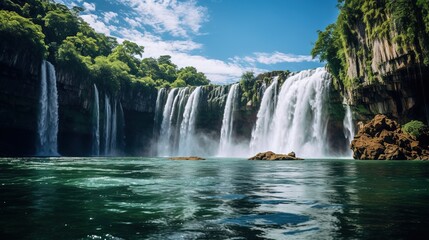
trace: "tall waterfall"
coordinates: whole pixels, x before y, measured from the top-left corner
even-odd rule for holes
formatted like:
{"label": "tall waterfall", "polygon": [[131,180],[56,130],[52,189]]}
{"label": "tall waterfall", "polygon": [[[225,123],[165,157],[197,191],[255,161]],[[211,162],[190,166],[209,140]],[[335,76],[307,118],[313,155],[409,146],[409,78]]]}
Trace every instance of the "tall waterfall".
{"label": "tall waterfall", "polygon": [[44,60],[41,67],[41,77],[40,94],[39,105],[38,128],[37,155],[50,156],[58,155],[57,146],[58,122],[58,97],[56,83],[56,75],[54,66],[51,63]]}
{"label": "tall waterfall", "polygon": [[257,114],[257,119],[255,127],[252,132],[252,136],[250,144],[250,150],[256,151],[259,149],[268,149],[271,141],[268,141],[270,132],[270,128],[272,123],[274,112],[276,105],[277,99],[278,77],[275,77],[273,81],[267,89],[265,90],[258,113]]}
{"label": "tall waterfall", "polygon": [[175,88],[170,91],[168,95],[166,103],[164,107],[163,111],[160,136],[158,143],[158,154],[161,154],[166,155],[170,154],[170,149],[171,145],[170,141],[171,131],[171,118],[170,118],[173,107],[173,102],[178,89]]}
{"label": "tall waterfall", "polygon": [[[353,118],[351,109],[350,105],[347,104],[346,107],[346,111],[345,116],[343,122],[344,130],[344,134],[346,138],[348,144],[350,144],[353,139],[354,139],[355,131],[353,122]],[[348,148],[348,152],[350,156],[353,154],[353,153],[350,148],[349,150]]]}
{"label": "tall waterfall", "polygon": [[111,108],[109,96],[105,95],[104,123],[104,155],[108,155],[110,152],[110,140],[111,122]]}
{"label": "tall waterfall", "polygon": [[117,100],[115,99],[112,110],[111,127],[110,146],[110,153],[116,153],[117,141]]}
{"label": "tall waterfall", "polygon": [[[329,74],[322,68],[317,69],[302,71],[288,78],[284,83],[276,100],[275,94],[269,93],[274,89],[275,80],[265,92],[258,115],[257,125],[252,138],[251,150],[254,152],[271,150],[278,152],[286,153],[290,151],[295,151],[299,156],[310,157],[323,157],[326,153],[326,137],[327,115],[323,104],[325,100],[326,93],[329,87]],[[274,114],[269,114],[269,106],[275,105]]]}
{"label": "tall waterfall", "polygon": [[[201,92],[201,87],[194,88],[194,92],[190,93],[190,88],[187,87],[183,88],[179,88],[171,89],[168,95],[162,112],[162,118],[160,135],[157,143],[158,147],[158,155],[190,154],[193,151],[188,151],[195,142],[194,134],[199,100]],[[161,114],[160,112],[154,114],[154,115]],[[159,107],[157,111],[160,111],[161,107]],[[163,93],[159,91],[158,95]]]}
{"label": "tall waterfall", "polygon": [[170,152],[177,152],[179,147],[180,135],[180,126],[183,119],[183,115],[185,107],[185,105],[188,99],[189,93],[189,89],[190,88],[186,87],[184,88],[180,88],[178,93],[175,98],[173,102],[173,109],[170,116],[170,121],[172,124],[172,130],[170,131],[170,135],[172,142],[170,142],[172,147],[172,151]]}
{"label": "tall waterfall", "polygon": [[191,154],[194,152],[192,148],[197,146],[195,135],[194,137],[195,131],[196,121],[198,112],[198,108],[202,87],[197,87],[190,95],[185,107],[183,115],[183,119],[181,123],[180,131],[179,154],[185,155],[187,154]]}
{"label": "tall waterfall", "polygon": [[159,133],[160,124],[162,120],[162,115],[161,115],[165,102],[165,98],[167,91],[165,88],[161,88],[160,90],[159,88],[157,95],[155,111],[154,122],[154,134],[156,137]]}
{"label": "tall waterfall", "polygon": [[122,105],[120,101],[119,102],[119,127],[117,131],[118,131],[118,136],[119,142],[116,147],[121,149],[122,151],[125,147],[125,117]]}
{"label": "tall waterfall", "polygon": [[109,155],[116,154],[118,145],[117,144],[118,135],[117,134],[117,100],[115,99],[113,103],[113,108],[112,108],[110,99],[106,94],[105,96],[105,100],[104,123],[104,134],[103,132],[104,138],[103,144],[104,148],[104,155]]}
{"label": "tall waterfall", "polygon": [[237,105],[238,95],[239,84],[235,84],[231,86],[228,94],[223,116],[221,132],[218,155],[221,156],[231,156],[232,154],[231,150],[233,149],[232,133],[234,124],[234,113],[236,109]]}
{"label": "tall waterfall", "polygon": [[92,134],[93,140],[92,153],[94,156],[98,156],[100,152],[100,133],[99,106],[99,93],[97,88],[95,84],[94,85],[94,93],[93,112],[93,129]]}

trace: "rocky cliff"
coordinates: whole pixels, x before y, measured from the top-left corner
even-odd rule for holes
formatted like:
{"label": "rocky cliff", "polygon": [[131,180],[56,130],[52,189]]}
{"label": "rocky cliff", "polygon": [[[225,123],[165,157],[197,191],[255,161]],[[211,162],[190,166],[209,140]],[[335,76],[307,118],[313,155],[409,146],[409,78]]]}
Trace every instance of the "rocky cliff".
{"label": "rocky cliff", "polygon": [[339,3],[340,14],[336,22],[319,33],[319,37],[312,54],[328,62],[328,67],[336,80],[336,87],[353,107],[356,120],[370,120],[375,114],[382,113],[404,122],[414,119],[429,121],[428,109],[429,97],[429,66],[429,22],[428,18],[429,2],[425,1],[355,0],[346,0]]}
{"label": "rocky cliff", "polygon": [[[0,156],[34,155],[36,151],[35,146],[37,134],[37,123],[39,107],[38,103],[40,92],[40,62],[0,61],[0,112],[2,117],[0,121]],[[82,156],[91,155],[93,139],[92,135],[93,121],[93,82],[86,78],[82,78],[78,75],[60,68],[56,69],[59,110],[58,150],[61,155],[68,156]],[[125,123],[125,142],[119,151],[125,154],[136,154],[147,151],[151,138],[155,103],[157,90],[143,87],[137,84],[121,85],[121,90],[116,98],[121,102],[124,110]],[[100,96],[104,96],[107,92],[100,88]]]}

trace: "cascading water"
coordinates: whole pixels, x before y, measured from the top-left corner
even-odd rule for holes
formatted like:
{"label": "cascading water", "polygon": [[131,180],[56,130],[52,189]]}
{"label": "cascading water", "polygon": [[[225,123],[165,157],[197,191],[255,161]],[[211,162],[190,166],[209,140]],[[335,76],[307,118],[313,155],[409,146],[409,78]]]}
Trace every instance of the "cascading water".
{"label": "cascading water", "polygon": [[[344,134],[348,144],[350,144],[353,139],[354,139],[355,131],[353,122],[353,118],[351,109],[350,105],[347,104],[346,107],[346,111],[345,116],[343,122],[344,130]],[[353,155],[353,152],[348,147],[348,155],[351,156]]]}
{"label": "cascading water", "polygon": [[160,126],[162,119],[162,115],[161,115],[165,102],[165,98],[167,91],[165,88],[161,88],[160,90],[159,88],[157,95],[155,111],[154,122],[154,135],[158,135],[159,134]]}
{"label": "cascading water", "polygon": [[[324,157],[326,153],[326,138],[327,116],[324,106],[325,97],[330,83],[330,76],[322,67],[314,70],[308,70],[300,72],[288,78],[283,85],[278,96],[277,105],[275,94],[268,92],[273,90],[271,87],[276,83],[273,82],[264,95],[258,115],[257,125],[252,138],[251,150],[254,152],[271,150],[277,152],[286,153],[294,150],[299,156],[308,157]],[[275,105],[274,115],[267,113],[270,106]]]}
{"label": "cascading water", "polygon": [[272,116],[274,115],[274,111],[276,106],[277,93],[278,83],[278,77],[275,77],[273,81],[267,89],[265,90],[257,116],[257,121],[255,127],[252,132],[252,136],[250,146],[251,151],[257,151],[261,149],[267,149],[270,147],[270,143],[269,139],[270,129],[272,122]]}
{"label": "cascading water", "polygon": [[104,121],[104,155],[108,155],[110,152],[110,138],[111,132],[110,134],[111,128],[111,108],[109,96],[105,95],[105,102]]}
{"label": "cascading water", "polygon": [[[105,96],[105,103],[104,118],[104,122],[103,145],[104,155],[109,155],[116,154],[118,145],[117,144],[118,135],[117,132],[118,132],[117,125],[118,125],[117,120],[117,100],[115,99],[113,103],[113,109],[111,105],[110,99],[106,94]],[[124,124],[122,121],[120,124]],[[121,105],[120,104],[121,109],[120,110],[122,109]],[[124,113],[119,113],[122,114]]]}
{"label": "cascading water", "polygon": [[196,141],[195,135],[195,131],[196,121],[198,112],[198,108],[202,87],[197,87],[190,95],[185,107],[183,115],[183,119],[181,123],[180,131],[179,154],[184,155],[191,154],[195,152],[193,148],[198,145]]}
{"label": "cascading water", "polygon": [[178,90],[177,88],[173,89],[169,92],[165,106],[164,106],[161,125],[160,137],[158,143],[158,155],[160,154],[164,155],[168,155],[170,154],[170,150],[171,142],[170,144],[171,124],[171,118],[170,118],[173,107],[173,102],[175,97]]}
{"label": "cascading water", "polygon": [[201,87],[197,87],[189,96],[190,89],[187,87],[183,88],[178,88],[172,89],[168,94],[163,111],[162,118],[160,136],[158,140],[158,155],[169,156],[175,154],[185,154],[191,151],[183,150],[183,148],[188,146],[194,142],[193,134],[194,132],[196,117]]}
{"label": "cascading water", "polygon": [[122,150],[124,149],[125,145],[125,118],[123,108],[121,103],[119,100],[119,125],[118,132],[119,146],[117,146],[118,149],[118,147]]}
{"label": "cascading water", "polygon": [[54,156],[58,155],[57,146],[58,122],[58,97],[56,83],[56,75],[54,66],[51,63],[44,60],[41,67],[41,83],[39,104],[38,129],[38,133],[37,154],[47,156]]}
{"label": "cascading water", "polygon": [[95,84],[94,85],[94,93],[93,112],[93,129],[92,134],[93,140],[92,153],[94,156],[98,156],[100,152],[100,134],[99,109],[99,93],[97,88]]}
{"label": "cascading water", "polygon": [[117,100],[115,99],[112,110],[111,126],[110,147],[110,153],[113,154],[111,153],[115,154],[117,149],[116,150],[117,144]]}
{"label": "cascading water", "polygon": [[173,109],[170,116],[170,121],[172,124],[172,128],[170,132],[170,133],[172,140],[171,145],[172,143],[172,150],[171,154],[178,151],[179,144],[180,138],[180,125],[183,119],[183,115],[186,102],[188,100],[189,92],[189,88],[187,87],[185,88],[181,88],[175,98],[173,102]]}
{"label": "cascading water", "polygon": [[231,86],[228,94],[223,116],[221,132],[218,155],[221,156],[229,156],[233,155],[232,151],[233,149],[232,132],[234,124],[234,113],[236,109],[238,96],[238,92],[239,84],[235,84]]}

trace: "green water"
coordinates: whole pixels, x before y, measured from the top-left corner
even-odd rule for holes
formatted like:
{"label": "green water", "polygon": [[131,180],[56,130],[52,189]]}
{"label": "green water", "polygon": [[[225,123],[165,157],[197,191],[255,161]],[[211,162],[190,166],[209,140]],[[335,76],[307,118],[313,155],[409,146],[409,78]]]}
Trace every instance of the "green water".
{"label": "green water", "polygon": [[57,158],[53,159],[0,159],[0,239],[405,239],[428,238],[429,218],[429,162],[404,162],[398,161],[386,162],[343,160],[314,160],[277,162],[249,161],[242,159],[209,159],[205,161],[173,161],[161,158]]}

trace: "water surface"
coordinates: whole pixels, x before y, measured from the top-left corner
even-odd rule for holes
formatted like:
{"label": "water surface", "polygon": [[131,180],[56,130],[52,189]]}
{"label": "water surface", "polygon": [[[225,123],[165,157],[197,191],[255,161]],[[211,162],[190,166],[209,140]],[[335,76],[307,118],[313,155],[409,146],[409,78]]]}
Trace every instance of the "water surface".
{"label": "water surface", "polygon": [[63,158],[33,159],[0,159],[0,239],[412,239],[429,237],[427,229],[429,225],[429,162],[413,161],[363,161],[332,159],[275,162],[251,161],[240,159],[215,158],[204,161],[173,161],[162,158]]}

